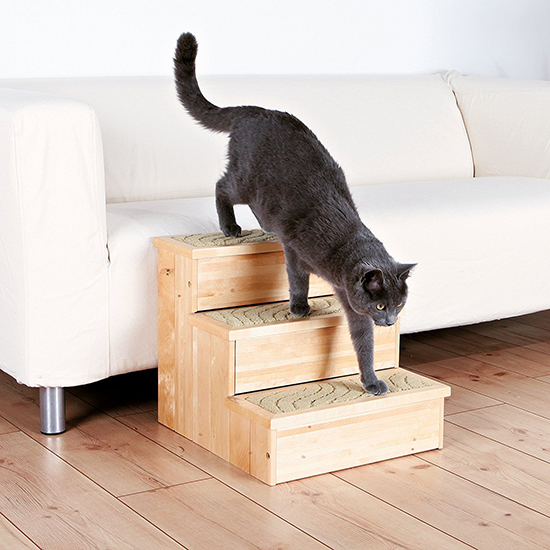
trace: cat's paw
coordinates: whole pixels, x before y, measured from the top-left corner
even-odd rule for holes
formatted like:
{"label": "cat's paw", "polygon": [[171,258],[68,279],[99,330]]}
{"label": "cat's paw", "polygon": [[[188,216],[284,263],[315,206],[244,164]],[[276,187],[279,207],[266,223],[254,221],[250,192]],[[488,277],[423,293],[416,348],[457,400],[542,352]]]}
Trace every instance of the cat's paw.
{"label": "cat's paw", "polygon": [[232,237],[236,238],[241,236],[241,227],[237,224],[233,224],[226,226],[222,227],[223,234],[227,237]]}
{"label": "cat's paw", "polygon": [[310,307],[308,303],[306,302],[299,302],[290,305],[290,312],[294,315],[304,317],[308,316],[310,312]]}
{"label": "cat's paw", "polygon": [[380,396],[384,395],[388,393],[388,388],[385,382],[381,380],[377,380],[375,383],[366,385],[367,384],[363,384],[365,391],[374,395]]}

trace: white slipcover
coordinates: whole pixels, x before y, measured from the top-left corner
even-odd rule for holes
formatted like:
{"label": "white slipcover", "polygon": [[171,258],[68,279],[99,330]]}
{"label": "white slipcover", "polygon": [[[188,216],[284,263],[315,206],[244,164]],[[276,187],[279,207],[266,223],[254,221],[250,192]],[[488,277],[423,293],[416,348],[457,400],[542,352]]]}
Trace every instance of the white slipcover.
{"label": "white slipcover", "polygon": [[106,214],[102,148],[99,125],[92,108],[80,102],[51,95],[0,89],[0,368],[28,385],[60,386],[87,383],[92,372],[95,379],[109,375],[109,319]]}

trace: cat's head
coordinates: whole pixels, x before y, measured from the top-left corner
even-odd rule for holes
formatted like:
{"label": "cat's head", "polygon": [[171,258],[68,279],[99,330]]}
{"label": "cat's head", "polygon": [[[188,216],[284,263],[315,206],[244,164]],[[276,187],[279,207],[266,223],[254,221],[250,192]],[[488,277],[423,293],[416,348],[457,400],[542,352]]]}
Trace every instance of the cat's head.
{"label": "cat's head", "polygon": [[406,302],[408,290],[406,281],[412,269],[417,264],[402,264],[395,262],[388,268],[382,270],[361,262],[353,270],[346,289],[348,300],[354,311],[360,314],[369,315],[377,326],[391,326],[395,323]]}

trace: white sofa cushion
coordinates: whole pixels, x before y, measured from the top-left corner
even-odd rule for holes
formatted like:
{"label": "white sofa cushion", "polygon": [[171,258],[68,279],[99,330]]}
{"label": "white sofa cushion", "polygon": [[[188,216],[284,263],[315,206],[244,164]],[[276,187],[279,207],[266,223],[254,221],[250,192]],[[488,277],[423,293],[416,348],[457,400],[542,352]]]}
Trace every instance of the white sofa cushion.
{"label": "white sofa cushion", "polygon": [[[541,274],[550,273],[550,255],[541,253],[540,235],[550,235],[550,220],[547,209],[550,202],[550,181],[530,178],[468,178],[459,180],[377,185],[354,187],[352,191],[364,223],[384,242],[390,253],[400,262],[419,262],[410,280],[410,296],[402,323],[404,333],[458,325],[527,313],[550,307],[550,286]],[[159,235],[217,231],[217,220],[213,198],[171,200],[108,205],[108,229],[112,263],[110,268],[111,354],[111,374],[155,366],[157,356],[156,251],[152,244],[152,237]],[[237,219],[244,228],[257,228],[257,222],[247,207],[237,207]]]}
{"label": "white sofa cushion", "polygon": [[475,176],[526,176],[550,179],[550,81],[532,81],[472,76],[464,76],[454,71],[447,74],[447,79],[455,92],[458,104],[463,116],[472,145],[475,170]]}
{"label": "white sofa cushion", "polygon": [[[220,106],[251,104],[288,111],[302,119],[316,134],[345,170],[349,184],[353,186],[375,183],[468,177],[474,172],[468,138],[451,88],[440,75],[416,76],[358,76],[224,76],[198,77],[205,95]],[[198,126],[184,111],[177,99],[172,78],[166,77],[106,78],[19,80],[0,81],[0,86],[43,91],[78,99],[90,104],[99,118],[104,146],[107,202],[118,202],[208,196],[214,193],[215,184],[225,167],[227,136],[214,134]]]}

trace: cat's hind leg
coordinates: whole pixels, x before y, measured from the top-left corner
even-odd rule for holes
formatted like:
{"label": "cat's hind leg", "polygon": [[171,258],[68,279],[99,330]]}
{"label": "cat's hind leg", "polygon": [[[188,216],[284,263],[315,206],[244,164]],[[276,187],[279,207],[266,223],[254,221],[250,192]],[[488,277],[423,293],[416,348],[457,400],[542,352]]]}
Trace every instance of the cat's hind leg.
{"label": "cat's hind leg", "polygon": [[252,212],[259,224],[262,230],[267,233],[271,233],[274,234],[266,225],[262,220],[258,214],[256,213],[252,207],[250,207],[251,212]]}
{"label": "cat's hind leg", "polygon": [[310,313],[310,307],[308,303],[309,285],[309,279],[310,273],[305,269],[296,252],[290,246],[284,246],[285,257],[288,277],[289,281],[290,301],[290,311],[292,314],[304,317]]}
{"label": "cat's hind leg", "polygon": [[369,393],[376,395],[383,395],[388,392],[388,388],[386,384],[383,380],[378,379],[374,370],[374,324],[371,316],[358,314],[350,305],[345,291],[335,288],[337,296],[343,307],[347,317],[350,334],[358,361],[363,388]]}
{"label": "cat's hind leg", "polygon": [[226,176],[224,176],[216,183],[216,206],[220,228],[225,236],[237,237],[241,236],[241,227],[237,224],[234,212],[234,206],[235,202]]}

